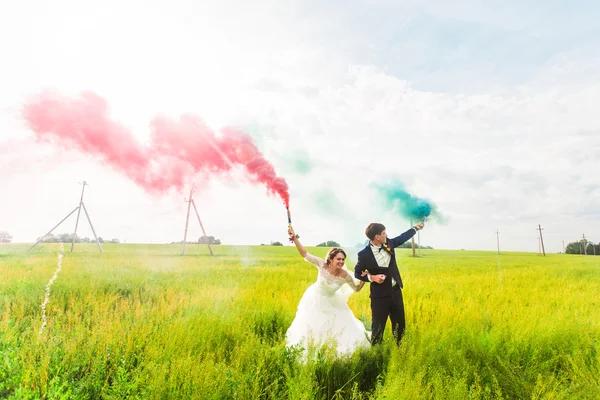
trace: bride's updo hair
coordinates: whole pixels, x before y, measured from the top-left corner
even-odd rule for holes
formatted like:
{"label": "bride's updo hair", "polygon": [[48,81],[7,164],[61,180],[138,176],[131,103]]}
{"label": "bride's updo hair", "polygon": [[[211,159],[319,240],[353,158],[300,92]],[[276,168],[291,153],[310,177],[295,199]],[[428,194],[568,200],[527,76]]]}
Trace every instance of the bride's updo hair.
{"label": "bride's updo hair", "polygon": [[347,256],[344,250],[340,248],[334,247],[335,248],[331,248],[327,254],[326,259],[326,264],[329,265],[330,265],[333,259],[340,253],[342,253],[346,259],[347,257]]}

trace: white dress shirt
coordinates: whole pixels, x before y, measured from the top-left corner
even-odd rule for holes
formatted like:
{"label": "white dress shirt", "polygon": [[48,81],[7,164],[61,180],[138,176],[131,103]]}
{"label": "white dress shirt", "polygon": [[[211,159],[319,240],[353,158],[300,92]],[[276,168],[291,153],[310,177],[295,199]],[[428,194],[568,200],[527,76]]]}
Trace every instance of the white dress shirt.
{"label": "white dress shirt", "polygon": [[[391,254],[386,250],[376,246],[370,243],[370,247],[377,263],[381,267],[388,268],[391,260]],[[390,276],[392,280],[392,287],[396,285],[395,280]]]}

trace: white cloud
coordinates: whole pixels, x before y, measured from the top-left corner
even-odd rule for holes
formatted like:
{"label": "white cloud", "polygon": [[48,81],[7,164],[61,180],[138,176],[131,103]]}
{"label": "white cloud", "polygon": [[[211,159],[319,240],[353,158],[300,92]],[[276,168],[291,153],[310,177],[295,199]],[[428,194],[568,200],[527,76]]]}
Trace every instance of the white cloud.
{"label": "white cloud", "polygon": [[[370,184],[383,176],[398,175],[415,195],[433,200],[450,219],[447,225],[430,224],[422,234],[422,243],[444,248],[495,248],[495,230],[500,228],[502,246],[517,250],[537,251],[536,224],[547,226],[549,251],[560,251],[562,240],[576,240],[584,230],[591,239],[600,228],[599,174],[600,125],[595,108],[600,100],[598,58],[585,50],[595,48],[590,41],[567,52],[561,50],[535,68],[534,78],[513,85],[480,80],[477,91],[451,85],[456,75],[477,80],[478,67],[462,66],[434,78],[444,84],[423,89],[427,71],[396,77],[397,69],[371,65],[359,56],[364,42],[349,26],[328,25],[324,17],[300,3],[286,11],[273,2],[251,3],[233,2],[198,5],[194,2],[105,3],[57,2],[50,9],[32,1],[12,5],[11,19],[2,13],[0,35],[13,61],[0,79],[0,159],[2,194],[0,198],[0,229],[9,230],[18,241],[34,240],[75,207],[79,194],[78,180],[91,182],[85,200],[99,235],[137,241],[167,242],[182,239],[186,206],[181,193],[153,198],[97,160],[32,142],[19,117],[19,108],[26,96],[48,86],[70,93],[91,89],[107,99],[116,118],[144,138],[149,120],[158,112],[173,116],[186,112],[198,113],[215,129],[230,123],[249,127],[262,150],[291,185],[293,221],[307,244],[332,239],[349,246],[363,240],[364,226],[373,220],[383,221],[392,233],[400,233],[408,222],[381,209]],[[285,239],[286,223],[284,207],[261,187],[247,185],[237,176],[214,178],[197,193],[197,203],[207,231],[228,243],[262,243]],[[488,8],[463,13],[471,5],[425,10],[410,2],[403,3],[409,21],[435,11],[437,18],[491,24],[499,29],[518,9],[505,6],[494,15]],[[520,14],[506,29],[520,30],[537,22]],[[307,158],[311,167],[304,175],[294,167],[299,158]],[[364,17],[365,25],[377,29],[373,23],[381,16],[376,11]],[[463,48],[466,59],[477,59],[476,46]],[[437,48],[420,46],[410,56],[435,52]],[[505,59],[503,65],[520,65],[518,60]],[[422,32],[435,31],[436,19]],[[345,45],[338,38],[348,33]]]}

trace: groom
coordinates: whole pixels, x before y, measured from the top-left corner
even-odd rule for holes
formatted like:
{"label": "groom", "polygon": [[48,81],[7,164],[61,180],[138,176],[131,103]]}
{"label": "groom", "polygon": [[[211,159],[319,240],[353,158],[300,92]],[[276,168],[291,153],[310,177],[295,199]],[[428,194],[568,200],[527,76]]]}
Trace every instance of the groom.
{"label": "groom", "polygon": [[404,243],[415,235],[417,231],[423,229],[425,223],[421,222],[399,236],[394,238],[388,239],[385,226],[379,223],[370,223],[365,232],[371,243],[358,253],[358,261],[355,267],[355,278],[367,282],[371,282],[370,291],[372,318],[372,344],[381,343],[388,317],[392,323],[392,330],[397,344],[399,344],[405,330],[405,315],[402,294],[403,286],[397,263],[394,249]]}

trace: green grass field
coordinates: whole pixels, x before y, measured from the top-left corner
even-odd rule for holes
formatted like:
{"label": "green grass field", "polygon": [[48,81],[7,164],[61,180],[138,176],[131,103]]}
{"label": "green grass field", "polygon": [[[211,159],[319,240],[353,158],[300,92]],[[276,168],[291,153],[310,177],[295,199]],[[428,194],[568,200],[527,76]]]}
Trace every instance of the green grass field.
{"label": "green grass field", "polygon": [[[600,397],[600,257],[511,253],[426,250],[420,258],[412,258],[407,250],[399,252],[407,316],[407,333],[399,349],[394,345],[388,328],[384,345],[355,353],[351,358],[334,358],[328,349],[318,350],[307,363],[298,362],[298,352],[286,349],[284,337],[303,292],[316,278],[316,268],[303,261],[294,248],[262,246],[215,246],[215,257],[209,257],[206,246],[189,245],[184,258],[178,245],[105,245],[103,255],[92,245],[77,244],[74,254],[67,245],[61,271],[51,289],[45,330],[40,334],[45,287],[57,268],[57,243],[37,246],[28,256],[24,245],[0,245],[0,398],[150,399],[185,398],[212,399],[311,399],[315,398],[374,399],[596,399]],[[369,327],[371,317],[367,287],[348,301],[356,316]],[[308,248],[317,255],[324,256],[326,248]],[[357,258],[352,250],[350,261]]]}

